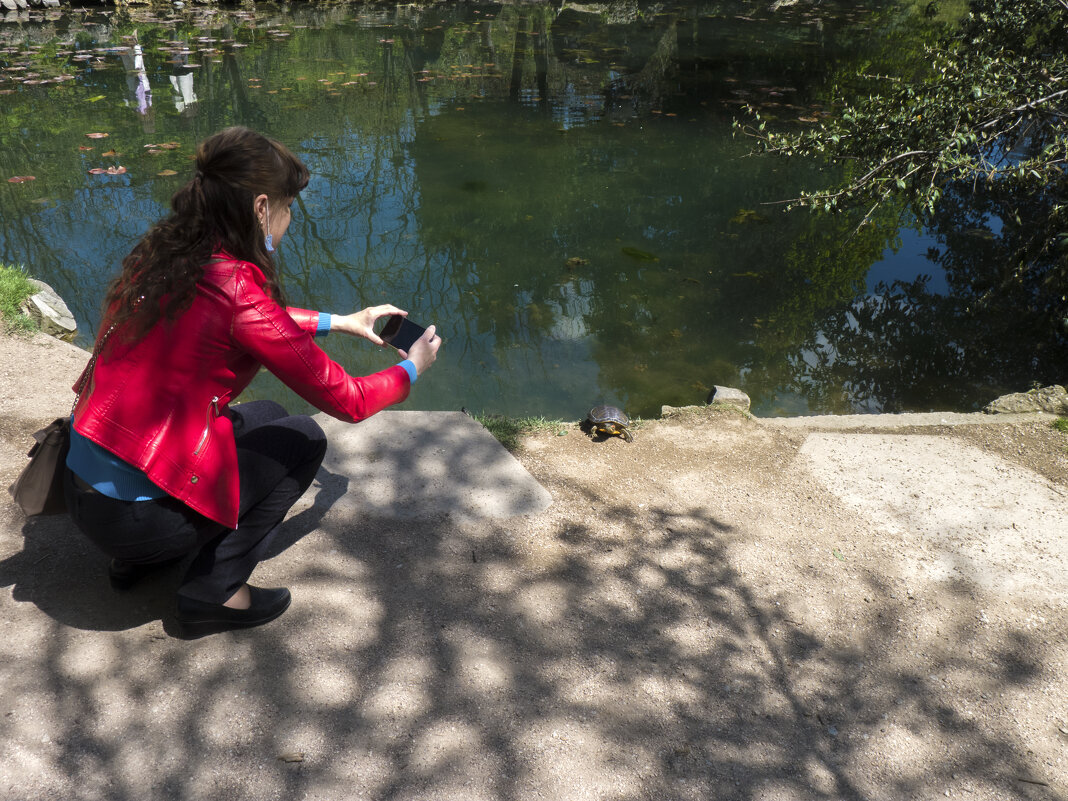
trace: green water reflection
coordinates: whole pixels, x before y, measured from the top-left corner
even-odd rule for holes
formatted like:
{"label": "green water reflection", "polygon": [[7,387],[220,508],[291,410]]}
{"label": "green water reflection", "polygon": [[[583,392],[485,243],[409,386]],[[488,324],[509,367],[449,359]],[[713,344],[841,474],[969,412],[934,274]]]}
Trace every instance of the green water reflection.
{"label": "green water reflection", "polygon": [[[279,253],[292,303],[338,313],[387,300],[409,309],[414,319],[437,324],[446,341],[435,369],[421,381],[407,408],[480,410],[576,419],[595,401],[618,402],[634,414],[655,415],[662,404],[698,403],[716,383],[744,388],[760,414],[970,405],[990,392],[987,385],[949,394],[935,376],[917,396],[891,402],[855,388],[848,373],[813,373],[814,353],[828,344],[823,323],[868,293],[867,273],[898,240],[900,209],[888,210],[857,232],[857,218],[819,219],[771,205],[819,179],[821,165],[748,157],[749,143],[731,138],[731,119],[748,102],[785,125],[806,125],[833,108],[835,77],[885,56],[900,28],[900,12],[849,5],[771,11],[742,2],[559,7],[555,5],[347,6],[61,14],[28,18],[18,30],[0,28],[0,177],[34,175],[35,181],[1,185],[0,260],[25,264],[63,294],[86,332],[96,325],[105,284],[132,243],[165,209],[170,195],[188,176],[195,142],[226,125],[245,123],[293,146],[314,173]],[[324,346],[354,372],[371,372],[389,363],[388,353],[334,336]],[[250,392],[281,397],[284,391],[262,375]],[[903,267],[907,279],[935,269],[920,256]],[[89,175],[89,169],[125,166],[123,175]]]}

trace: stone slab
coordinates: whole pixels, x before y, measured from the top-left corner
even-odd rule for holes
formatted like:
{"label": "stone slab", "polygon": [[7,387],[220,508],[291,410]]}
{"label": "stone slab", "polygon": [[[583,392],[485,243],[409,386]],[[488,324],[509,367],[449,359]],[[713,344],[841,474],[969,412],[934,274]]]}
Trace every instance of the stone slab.
{"label": "stone slab", "polygon": [[330,446],[318,478],[327,491],[318,493],[313,503],[329,504],[332,513],[410,519],[438,517],[448,515],[474,519],[501,518],[538,513],[551,505],[552,497],[480,423],[460,412],[385,411],[353,426],[320,413],[315,418],[329,436]]}
{"label": "stone slab", "polygon": [[881,529],[887,546],[900,548],[916,578],[937,581],[964,579],[1004,592],[1036,593],[1064,597],[1068,592],[1068,496],[1050,481],[1026,469],[953,438],[942,436],[827,432],[809,434],[799,452],[813,475],[844,503]]}
{"label": "stone slab", "polygon": [[772,418],[755,418],[762,425],[779,428],[811,430],[888,429],[917,426],[974,425],[1053,420],[1055,416],[1044,412],[994,415],[979,413],[930,412],[924,413],[825,415]]}

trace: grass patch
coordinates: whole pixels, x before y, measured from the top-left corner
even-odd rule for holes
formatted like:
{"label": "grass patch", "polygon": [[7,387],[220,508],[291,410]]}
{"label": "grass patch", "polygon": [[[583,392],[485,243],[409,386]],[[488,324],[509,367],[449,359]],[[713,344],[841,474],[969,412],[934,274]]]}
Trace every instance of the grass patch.
{"label": "grass patch", "polygon": [[10,332],[22,332],[26,333],[37,330],[37,324],[19,309],[25,299],[36,293],[36,288],[31,283],[24,268],[0,264],[0,316],[4,330]]}
{"label": "grass patch", "polygon": [[1055,420],[1051,423],[1051,427],[1060,432],[1068,434],[1068,418],[1060,417]]}
{"label": "grass patch", "polygon": [[518,449],[519,440],[524,434],[547,431],[555,433],[565,432],[570,424],[557,420],[548,420],[542,417],[524,417],[516,418],[484,413],[472,415],[480,423],[509,451],[514,452]]}

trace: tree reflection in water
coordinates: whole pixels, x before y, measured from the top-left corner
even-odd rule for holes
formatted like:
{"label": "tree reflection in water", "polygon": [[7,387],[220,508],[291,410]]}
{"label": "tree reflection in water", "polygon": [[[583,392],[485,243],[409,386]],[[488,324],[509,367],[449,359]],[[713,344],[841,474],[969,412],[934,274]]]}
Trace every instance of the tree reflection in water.
{"label": "tree reflection in water", "polygon": [[[70,16],[41,29],[3,30],[2,86],[14,86],[24,62],[43,75],[69,70],[76,78],[57,84],[21,84],[0,109],[0,175],[37,175],[34,190],[0,181],[0,260],[25,264],[67,297],[84,331],[95,329],[104,286],[133,240],[164,211],[198,140],[228,124],[248,124],[295,146],[315,174],[279,252],[293,303],[337,312],[388,299],[440,328],[448,341],[428,386],[412,400],[427,407],[579,418],[596,399],[616,403],[639,415],[656,415],[661,404],[701,403],[714,383],[740,386],[752,395],[757,413],[973,407],[1003,388],[1020,389],[1054,374],[1064,335],[1049,326],[1055,315],[1041,271],[1019,292],[1002,292],[991,266],[1017,263],[982,248],[1019,249],[1008,226],[991,232],[994,242],[971,232],[985,216],[1008,219],[1009,200],[958,198],[928,224],[944,244],[937,257],[949,280],[949,293],[934,296],[915,277],[933,265],[920,259],[879,301],[867,297],[865,276],[897,238],[904,209],[887,211],[858,231],[852,217],[820,219],[769,205],[813,183],[826,169],[818,164],[747,157],[748,145],[731,138],[731,119],[748,103],[777,125],[808,125],[834,110],[836,84],[864,63],[870,70],[900,68],[923,43],[925,23],[896,8],[799,4],[770,12],[766,4],[646,3],[407,6],[363,5],[222,11],[131,8],[107,17]],[[92,130],[107,131],[129,173],[120,177],[87,176],[102,151],[79,150]],[[383,354],[327,338],[330,351],[356,372],[381,368]],[[252,390],[262,396],[283,392],[264,378]],[[54,51],[29,45],[34,30]],[[150,147],[169,140],[182,143],[174,152]]]}
{"label": "tree reflection in water", "polygon": [[931,291],[927,276],[879,285],[872,294],[828,316],[820,333],[834,348],[812,346],[820,358],[806,368],[806,377],[815,387],[848,386],[848,403],[868,410],[893,412],[920,409],[974,408],[1000,394],[1065,381],[1068,364],[1068,260],[1055,231],[1044,231],[1034,221],[1050,219],[1050,207],[1058,200],[1053,192],[1024,196],[992,186],[952,186],[927,226],[939,243],[926,257],[944,273],[949,290],[943,293]]}

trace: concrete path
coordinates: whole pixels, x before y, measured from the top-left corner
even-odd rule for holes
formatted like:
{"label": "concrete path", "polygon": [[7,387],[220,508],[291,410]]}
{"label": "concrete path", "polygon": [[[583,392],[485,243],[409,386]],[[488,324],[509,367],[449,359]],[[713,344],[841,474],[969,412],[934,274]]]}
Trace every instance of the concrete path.
{"label": "concrete path", "polygon": [[925,434],[809,433],[800,451],[812,475],[838,497],[845,506],[892,536],[909,532],[918,534],[937,555],[931,562],[913,562],[911,569],[914,579],[939,582],[965,580],[1010,594],[1036,591],[1068,599],[1068,493],[1044,478],[977,448],[946,437]]}
{"label": "concrete path", "polygon": [[[965,797],[986,801],[1068,798],[1068,720],[1063,715],[1068,511],[1064,487],[935,429],[888,433],[898,425],[939,427],[979,422],[972,416],[825,418],[650,429],[632,445],[552,438],[529,464],[553,495],[476,423],[462,414],[398,411],[350,427],[321,417],[333,443],[316,482],[286,522],[275,555],[256,570],[258,584],[292,587],[294,607],[269,627],[186,642],[169,636],[177,568],[123,595],[109,589],[104,559],[64,517],[27,520],[0,497],[0,800],[161,801],[236,799],[531,801],[538,799],[805,801]],[[0,337],[0,481],[5,487],[19,470],[30,432],[67,409],[85,354],[55,341],[19,342]]]}

